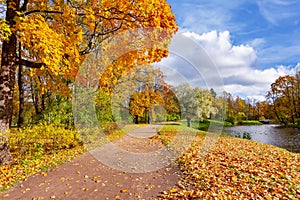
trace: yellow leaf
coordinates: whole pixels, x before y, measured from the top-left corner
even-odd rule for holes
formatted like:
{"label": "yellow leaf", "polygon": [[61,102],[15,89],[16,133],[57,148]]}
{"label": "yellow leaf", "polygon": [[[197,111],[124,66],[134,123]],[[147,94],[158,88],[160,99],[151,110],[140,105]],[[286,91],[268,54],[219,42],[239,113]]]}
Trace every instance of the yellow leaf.
{"label": "yellow leaf", "polygon": [[169,190],[170,193],[174,193],[177,192],[177,189],[174,188]]}

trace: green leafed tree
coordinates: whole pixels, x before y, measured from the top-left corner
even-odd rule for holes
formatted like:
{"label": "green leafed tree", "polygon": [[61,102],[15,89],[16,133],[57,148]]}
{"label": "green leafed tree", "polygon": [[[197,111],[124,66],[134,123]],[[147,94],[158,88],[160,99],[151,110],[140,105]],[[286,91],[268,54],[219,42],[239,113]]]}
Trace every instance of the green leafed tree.
{"label": "green leafed tree", "polygon": [[212,103],[212,97],[209,91],[208,90],[204,90],[198,87],[194,88],[193,88],[187,83],[180,85],[175,88],[175,93],[179,103],[180,104],[181,118],[186,118],[188,127],[192,126],[191,125],[191,121],[192,119],[196,119],[198,121],[202,121],[207,118],[209,118],[210,115],[213,110]]}

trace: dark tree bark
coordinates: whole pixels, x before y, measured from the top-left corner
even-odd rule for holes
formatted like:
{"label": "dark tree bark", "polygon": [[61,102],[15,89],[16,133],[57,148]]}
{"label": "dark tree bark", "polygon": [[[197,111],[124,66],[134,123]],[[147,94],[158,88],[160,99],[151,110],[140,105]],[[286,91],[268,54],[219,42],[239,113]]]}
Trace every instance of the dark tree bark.
{"label": "dark tree bark", "polygon": [[[22,73],[23,66],[19,63],[18,74],[18,82],[19,98],[19,110],[17,126],[20,128],[23,126],[24,118],[24,93]],[[21,60],[21,47],[19,43],[19,60]]]}
{"label": "dark tree bark", "polygon": [[[17,55],[17,40],[16,36],[13,32],[9,37],[8,40],[3,42],[2,48],[2,52],[0,74],[0,134],[1,132],[0,139],[0,165],[6,164],[10,162],[12,158],[9,147],[8,136],[9,126],[13,111],[13,95],[14,87],[18,56]],[[16,15],[15,8],[19,6],[19,0],[7,0],[7,4],[6,19],[7,23],[12,27],[15,23],[14,19],[15,19]]]}
{"label": "dark tree bark", "polygon": [[299,126],[300,120],[299,122],[300,118],[299,120],[300,116],[300,72],[299,70],[296,74],[297,86],[297,94],[296,92],[297,97],[298,97],[296,101],[297,101],[297,109],[298,109],[296,113],[297,113],[298,122],[297,122]]}
{"label": "dark tree bark", "polygon": [[31,95],[33,106],[34,106],[36,115],[39,116],[41,113],[39,107],[39,99],[37,94],[34,93],[36,93],[34,88],[34,84],[35,84],[33,80],[31,79],[30,89],[31,91]]}
{"label": "dark tree bark", "polygon": [[134,117],[134,123],[137,124],[138,124],[138,120],[139,118],[136,114]]}
{"label": "dark tree bark", "polygon": [[187,126],[190,127],[191,127],[191,120],[188,116],[187,118]]}

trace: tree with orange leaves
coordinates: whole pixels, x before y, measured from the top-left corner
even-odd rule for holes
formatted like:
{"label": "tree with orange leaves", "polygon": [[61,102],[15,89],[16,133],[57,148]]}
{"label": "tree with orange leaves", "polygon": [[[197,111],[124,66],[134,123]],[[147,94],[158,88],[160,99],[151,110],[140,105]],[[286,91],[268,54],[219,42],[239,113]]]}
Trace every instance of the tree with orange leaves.
{"label": "tree with orange leaves", "polygon": [[273,104],[273,109],[277,119],[282,123],[286,125],[289,123],[291,123],[295,124],[299,118],[299,105],[298,98],[299,92],[298,81],[296,77],[288,75],[284,76],[280,76],[275,82],[271,84],[271,90],[268,92],[267,97]]}
{"label": "tree with orange leaves", "polygon": [[[67,77],[76,74],[83,57],[89,53],[98,49],[99,45],[106,41],[118,32],[139,28],[165,28],[171,30],[165,37],[170,38],[177,30],[175,19],[170,7],[166,1],[152,0],[141,1],[141,0],[102,1],[96,0],[89,1],[61,0],[5,0],[0,2],[6,8],[5,19],[1,19],[1,27],[5,28],[0,34],[3,41],[0,74],[0,130],[1,134],[0,139],[0,165],[9,162],[11,158],[9,151],[7,134],[12,116],[13,94],[17,67],[20,65],[35,69],[46,71],[57,76],[59,75]],[[149,61],[156,61],[167,55],[166,52],[154,49],[146,51],[151,58]]]}

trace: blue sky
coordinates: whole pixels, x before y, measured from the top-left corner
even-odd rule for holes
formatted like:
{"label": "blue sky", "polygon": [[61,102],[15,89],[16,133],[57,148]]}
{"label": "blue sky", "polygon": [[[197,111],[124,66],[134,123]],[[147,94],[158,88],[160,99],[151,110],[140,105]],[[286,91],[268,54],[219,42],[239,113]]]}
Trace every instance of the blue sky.
{"label": "blue sky", "polygon": [[196,41],[207,53],[216,64],[223,79],[225,90],[235,95],[239,95],[244,97],[255,98],[262,100],[270,85],[278,77],[282,75],[295,73],[295,69],[299,66],[300,58],[300,0],[233,0],[229,1],[217,0],[168,0],[176,17],[179,27],[179,33]]}

